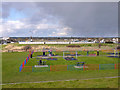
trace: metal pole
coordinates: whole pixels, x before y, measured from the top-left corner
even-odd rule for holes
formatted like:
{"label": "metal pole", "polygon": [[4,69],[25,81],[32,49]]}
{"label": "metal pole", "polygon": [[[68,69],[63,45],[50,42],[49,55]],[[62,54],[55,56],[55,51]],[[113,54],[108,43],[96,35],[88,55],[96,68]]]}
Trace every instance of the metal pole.
{"label": "metal pole", "polygon": [[77,57],[77,50],[76,52],[76,59]]}
{"label": "metal pole", "polygon": [[114,51],[114,57],[116,53],[116,52],[115,48]]}

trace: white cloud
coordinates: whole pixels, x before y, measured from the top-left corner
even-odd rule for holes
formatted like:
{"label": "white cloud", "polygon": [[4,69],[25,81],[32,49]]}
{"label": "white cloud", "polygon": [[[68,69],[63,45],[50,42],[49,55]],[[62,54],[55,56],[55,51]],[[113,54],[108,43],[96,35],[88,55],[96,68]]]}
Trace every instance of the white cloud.
{"label": "white cloud", "polygon": [[33,30],[33,32],[32,30],[33,34],[36,34],[37,30]]}
{"label": "white cloud", "polygon": [[9,35],[9,34],[17,32],[18,29],[23,29],[21,28],[25,27],[25,24],[17,20],[16,21],[8,20],[10,21],[3,22],[1,26],[0,24],[0,31],[3,35],[4,36]]}
{"label": "white cloud", "polygon": [[[60,24],[53,24],[49,23],[41,22],[38,24],[28,24],[19,20],[14,21],[11,20],[7,21],[2,23],[4,24],[0,25],[0,31],[3,35],[4,36],[10,36],[8,35],[13,34],[17,36],[17,34],[21,35],[25,35],[25,33],[28,37],[30,33],[31,30],[32,35],[35,36],[36,34],[42,36],[42,35],[44,36],[48,35],[49,36],[64,36],[68,34],[69,30],[72,30],[70,27],[64,26]],[[43,21],[48,21],[44,19]]]}
{"label": "white cloud", "polygon": [[64,36],[68,35],[70,30],[72,30],[72,28],[66,26],[62,26],[58,28],[56,28],[56,32],[52,32],[51,36]]}
{"label": "white cloud", "polygon": [[53,33],[55,33],[54,31]]}
{"label": "white cloud", "polygon": [[62,35],[63,36],[68,34],[65,32],[62,33],[57,33],[57,35],[61,36]]}

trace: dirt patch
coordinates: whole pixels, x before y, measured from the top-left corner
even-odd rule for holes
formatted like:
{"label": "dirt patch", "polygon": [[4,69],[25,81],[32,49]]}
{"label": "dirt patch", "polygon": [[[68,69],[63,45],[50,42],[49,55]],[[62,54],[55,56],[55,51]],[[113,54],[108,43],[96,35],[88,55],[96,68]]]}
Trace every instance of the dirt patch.
{"label": "dirt patch", "polygon": [[[101,48],[97,47],[99,46],[93,46],[95,47],[91,46],[88,47],[84,46],[83,47],[79,45],[69,45],[60,47],[56,46],[52,46],[42,45],[30,45],[32,49],[32,50],[37,51],[38,51],[38,52],[43,50],[44,48],[47,49],[52,49],[54,51],[77,51],[90,50],[95,50],[99,49],[97,50],[101,49],[100,50],[108,49],[112,49],[115,47],[105,46],[101,46]],[[8,52],[8,50],[13,50],[14,53],[14,51],[17,52],[22,52],[25,50],[23,48],[26,46],[18,46],[12,45],[8,45],[3,48],[5,49],[2,49],[2,52]]]}
{"label": "dirt patch", "polygon": [[5,49],[9,49],[14,47],[14,45],[10,45],[10,44],[6,46],[5,45]]}

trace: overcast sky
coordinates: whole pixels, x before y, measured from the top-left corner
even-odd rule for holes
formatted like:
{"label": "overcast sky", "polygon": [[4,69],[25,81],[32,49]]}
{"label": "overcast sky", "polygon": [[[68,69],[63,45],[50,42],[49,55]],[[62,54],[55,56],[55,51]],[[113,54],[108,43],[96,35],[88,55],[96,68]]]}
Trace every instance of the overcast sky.
{"label": "overcast sky", "polygon": [[38,2],[37,3],[31,2],[22,2],[24,3],[18,2],[6,2],[2,3],[2,26],[0,26],[0,33],[2,33],[2,36],[21,37],[30,36],[39,37],[43,37],[41,36],[47,37],[52,36],[50,37],[59,36],[70,36],[89,37],[111,37],[118,36],[118,9],[117,2],[106,2],[108,3],[102,2],[104,3],[96,2],[87,2],[85,3],[81,2],[77,3],[69,2],[64,3],[60,2],[57,3],[53,2],[48,2],[44,3]]}

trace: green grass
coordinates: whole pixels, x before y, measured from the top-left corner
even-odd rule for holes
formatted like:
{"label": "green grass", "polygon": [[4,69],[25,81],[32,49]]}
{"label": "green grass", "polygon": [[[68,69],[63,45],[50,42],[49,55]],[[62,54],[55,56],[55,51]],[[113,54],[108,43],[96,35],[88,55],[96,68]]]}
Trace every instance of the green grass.
{"label": "green grass", "polygon": [[[79,60],[69,61],[68,61],[64,59],[61,57],[59,57],[58,60],[50,60],[52,61],[48,60],[49,61],[45,60],[41,60],[44,61],[46,61],[46,64],[49,65],[74,65],[78,62],[85,62],[85,64],[113,64],[118,63],[118,59],[116,58],[102,57],[80,57],[76,58]],[[30,59],[28,63],[27,62],[26,66],[31,66],[38,65],[38,62],[36,62],[40,60],[39,59],[33,58],[34,59]]]}
{"label": "green grass", "polygon": [[[45,63],[48,65],[74,65],[78,62],[85,62],[85,64],[111,64],[118,63],[118,58],[112,58],[104,56],[89,57],[83,56],[77,57],[77,60],[72,61],[68,61],[64,59],[62,58],[64,57],[55,57],[59,60],[51,60],[53,61],[47,60],[42,60],[47,62]],[[30,59],[28,63],[27,62],[26,66],[33,66],[38,64],[39,59],[33,58],[31,59]],[[42,52],[34,52],[33,55],[33,57],[37,57],[37,55],[42,55]],[[60,55],[61,56],[62,56],[62,52],[56,52],[56,54]],[[82,53],[80,52],[79,52],[80,54]]]}
{"label": "green grass", "polygon": [[100,79],[86,80],[81,80],[67,81],[61,81],[51,82],[37,83],[28,83],[20,84],[8,85],[4,85],[1,87],[6,88],[118,88],[118,78],[103,78],[105,79]]}
{"label": "green grass", "polygon": [[[75,79],[80,79],[93,78],[106,77],[113,76],[117,76],[118,74],[118,70],[97,70],[81,71],[61,71],[53,72],[55,71],[45,72],[19,72],[19,68],[23,61],[24,61],[28,54],[28,52],[14,52],[10,53],[8,52],[4,52],[2,55],[2,71],[3,69],[2,76],[2,81],[3,83],[7,83],[24,82],[30,82],[43,81],[58,80]],[[118,61],[119,60],[115,58],[101,57],[80,57],[77,59],[79,59],[78,61],[83,61],[89,64],[100,64],[117,63]],[[65,60],[61,58],[60,58],[56,61],[47,61],[47,64],[52,65],[58,65],[62,64],[63,65],[68,64],[66,65],[72,64],[76,64],[77,61],[71,61],[70,62]],[[26,65],[27,66],[28,64],[28,66],[37,64],[37,60],[35,59],[30,59]],[[34,53],[33,57],[34,56],[39,55],[38,53]],[[95,85],[91,86],[92,87]],[[29,88],[29,85],[28,86]]]}

